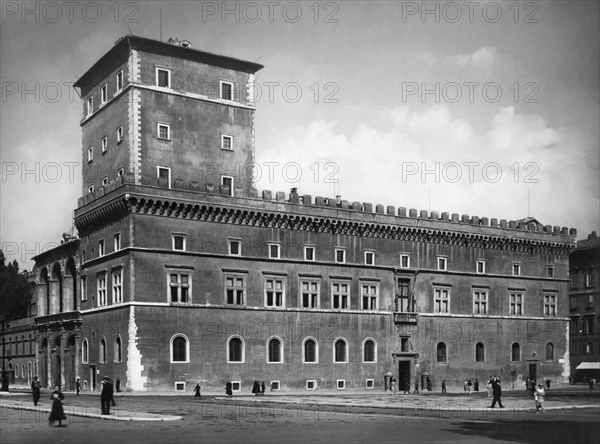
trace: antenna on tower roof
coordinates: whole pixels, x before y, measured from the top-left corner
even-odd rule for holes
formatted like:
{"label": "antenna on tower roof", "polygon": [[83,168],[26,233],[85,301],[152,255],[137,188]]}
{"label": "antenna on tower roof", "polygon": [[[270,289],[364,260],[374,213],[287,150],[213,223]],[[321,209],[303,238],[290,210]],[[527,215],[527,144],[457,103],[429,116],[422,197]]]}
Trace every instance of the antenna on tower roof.
{"label": "antenna on tower roof", "polygon": [[162,10],[160,7],[159,12],[159,20],[160,36],[160,40],[162,43]]}

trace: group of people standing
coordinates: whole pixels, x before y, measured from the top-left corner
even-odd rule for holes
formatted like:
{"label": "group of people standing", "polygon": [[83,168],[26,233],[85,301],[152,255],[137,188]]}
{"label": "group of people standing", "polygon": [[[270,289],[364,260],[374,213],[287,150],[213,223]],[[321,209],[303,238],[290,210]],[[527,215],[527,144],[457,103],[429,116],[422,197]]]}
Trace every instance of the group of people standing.
{"label": "group of people standing", "polygon": [[464,382],[463,387],[465,393],[479,392],[479,382],[477,378],[476,378],[474,382],[474,384],[471,379],[470,379]]}

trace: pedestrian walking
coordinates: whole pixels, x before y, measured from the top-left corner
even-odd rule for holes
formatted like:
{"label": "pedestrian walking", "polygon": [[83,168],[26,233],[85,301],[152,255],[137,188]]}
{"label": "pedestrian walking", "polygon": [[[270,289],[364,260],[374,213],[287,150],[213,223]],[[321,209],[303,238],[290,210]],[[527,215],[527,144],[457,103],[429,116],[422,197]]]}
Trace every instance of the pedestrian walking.
{"label": "pedestrian walking", "polygon": [[432,383],[429,376],[428,375],[426,382],[427,389],[428,391],[432,391]]}
{"label": "pedestrian walking", "polygon": [[467,383],[467,390],[470,395],[472,388],[472,381],[469,379]]}
{"label": "pedestrian walking", "polygon": [[58,427],[62,427],[62,421],[67,419],[64,413],[64,409],[62,403],[64,396],[60,390],[59,385],[55,386],[50,398],[52,401],[52,406],[50,415],[48,420],[49,422],[49,426],[52,426],[55,421],[58,421]]}
{"label": "pedestrian walking", "polygon": [[468,387],[468,383],[465,379],[464,385],[463,383],[463,387],[464,393],[467,393]]}
{"label": "pedestrian walking", "polygon": [[417,394],[419,393],[419,384],[418,379],[416,379],[414,385],[414,392],[412,393]]}
{"label": "pedestrian walking", "polygon": [[33,401],[33,402],[36,407],[41,396],[41,385],[37,376],[35,376],[31,384]]}
{"label": "pedestrian walking", "polygon": [[487,386],[487,394],[488,398],[492,397],[492,378],[491,375],[488,379]]}
{"label": "pedestrian walking", "polygon": [[117,393],[120,392],[121,392],[121,382],[119,378],[117,378],[115,384],[115,388]]}
{"label": "pedestrian walking", "polygon": [[77,378],[76,381],[76,385],[75,383],[76,389],[76,394],[78,397],[81,390],[81,387],[80,378]]}
{"label": "pedestrian walking", "polygon": [[504,408],[501,401],[501,387],[500,383],[501,383],[500,379],[495,375],[493,376],[492,383],[493,401],[491,407],[491,408],[495,408],[495,407],[497,401],[500,407],[500,408]]}
{"label": "pedestrian walking", "polygon": [[226,396],[226,398],[232,398],[232,385],[231,381],[227,381],[225,388]]}
{"label": "pedestrian walking", "polygon": [[590,378],[589,381],[589,389],[592,390],[594,389],[594,384],[595,380],[592,378]]}
{"label": "pedestrian walking", "polygon": [[535,392],[534,399],[535,401],[536,413],[540,412],[545,413],[544,404],[545,391],[542,384],[539,384]]}
{"label": "pedestrian walking", "polygon": [[255,396],[259,396],[260,394],[260,386],[258,381],[256,379],[253,384],[253,387],[252,392]]}
{"label": "pedestrian walking", "polygon": [[395,392],[396,381],[395,378],[391,378],[390,389],[390,393],[392,396]]}
{"label": "pedestrian walking", "polygon": [[111,401],[113,397],[114,392],[113,385],[110,380],[109,376],[105,376],[102,381],[101,398],[101,403],[102,415],[106,415],[110,414]]}
{"label": "pedestrian walking", "polygon": [[477,378],[476,377],[474,384],[474,390],[475,392],[479,392],[479,382]]}
{"label": "pedestrian walking", "polygon": [[446,381],[444,378],[441,385],[442,390],[442,394],[446,394]]}
{"label": "pedestrian walking", "polygon": [[265,396],[264,395],[266,388],[265,383],[266,382],[262,381],[261,386],[261,396]]}
{"label": "pedestrian walking", "polygon": [[550,379],[547,379],[546,382],[546,387],[549,391],[551,384],[551,383]]}
{"label": "pedestrian walking", "polygon": [[195,392],[194,399],[196,398],[200,398],[201,400],[201,389],[200,382],[198,381],[194,389]]}
{"label": "pedestrian walking", "polygon": [[404,384],[404,394],[410,394],[410,381],[408,380],[406,380]]}

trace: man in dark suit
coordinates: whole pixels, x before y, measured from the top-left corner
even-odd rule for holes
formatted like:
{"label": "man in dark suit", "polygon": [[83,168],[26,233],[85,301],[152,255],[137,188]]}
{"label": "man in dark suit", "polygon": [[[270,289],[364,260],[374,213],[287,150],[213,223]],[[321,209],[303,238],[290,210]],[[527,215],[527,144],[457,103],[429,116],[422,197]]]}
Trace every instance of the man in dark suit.
{"label": "man in dark suit", "polygon": [[113,397],[113,386],[109,377],[105,376],[102,382],[101,399],[102,415],[106,415],[110,414],[111,401]]}
{"label": "man in dark suit", "polygon": [[495,408],[495,404],[498,402],[500,408],[504,408],[504,407],[501,401],[501,389],[500,380],[495,374],[493,380],[492,378],[492,383],[493,401],[491,407],[491,408]]}

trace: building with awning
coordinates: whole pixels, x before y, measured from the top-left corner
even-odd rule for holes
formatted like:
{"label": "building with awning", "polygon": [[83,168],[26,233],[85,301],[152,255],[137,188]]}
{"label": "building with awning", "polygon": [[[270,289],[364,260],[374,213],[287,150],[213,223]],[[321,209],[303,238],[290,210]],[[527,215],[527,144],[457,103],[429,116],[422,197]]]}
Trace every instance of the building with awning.
{"label": "building with awning", "polygon": [[576,370],[600,370],[600,362],[581,362],[576,368]]}

